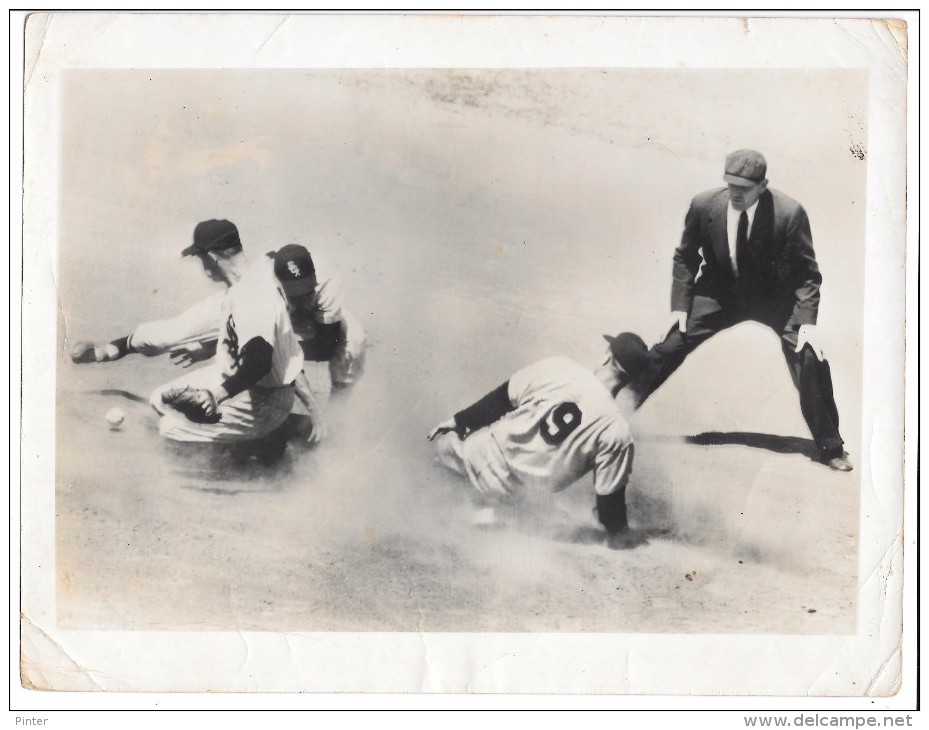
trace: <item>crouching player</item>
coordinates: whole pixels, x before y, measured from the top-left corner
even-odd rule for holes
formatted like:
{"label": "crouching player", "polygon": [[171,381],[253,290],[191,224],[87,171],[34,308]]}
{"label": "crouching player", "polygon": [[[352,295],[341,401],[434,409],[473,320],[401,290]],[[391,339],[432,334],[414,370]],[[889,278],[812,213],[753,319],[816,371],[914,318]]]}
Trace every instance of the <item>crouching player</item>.
{"label": "crouching player", "polygon": [[[230,445],[251,444],[260,447],[259,456],[271,460],[282,453],[287,441],[279,431],[290,413],[295,397],[308,388],[301,380],[303,357],[287,311],[284,293],[269,267],[264,262],[251,262],[245,254],[236,227],[226,219],[200,222],[195,229],[192,243],[181,254],[198,258],[207,277],[226,286],[223,292],[202,302],[172,320],[141,324],[133,334],[105,344],[77,343],[71,355],[75,363],[108,362],[136,352],[150,356],[169,350],[174,358],[183,343],[200,347],[202,341],[212,342],[210,362],[155,390],[149,402],[160,415],[159,432],[168,442]],[[318,406],[311,399],[312,415],[318,415]],[[181,364],[188,367],[194,360],[188,356]]]}
{"label": "crouching player", "polygon": [[287,306],[293,326],[307,361],[328,362],[332,388],[337,391],[354,386],[363,374],[367,342],[362,326],[343,305],[344,295],[341,279],[325,258],[310,253],[305,247],[297,244],[289,244],[270,254],[274,264],[274,272],[287,297]]}

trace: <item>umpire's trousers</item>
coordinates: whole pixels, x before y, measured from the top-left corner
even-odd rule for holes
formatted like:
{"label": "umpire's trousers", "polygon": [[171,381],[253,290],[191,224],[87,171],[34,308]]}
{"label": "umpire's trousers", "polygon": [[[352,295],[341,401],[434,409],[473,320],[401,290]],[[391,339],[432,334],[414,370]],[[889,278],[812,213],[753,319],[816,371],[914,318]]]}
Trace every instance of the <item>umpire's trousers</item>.
{"label": "umpire's trousers", "polygon": [[817,446],[823,456],[841,453],[843,441],[839,433],[839,417],[833,394],[831,371],[827,360],[820,361],[809,346],[805,346],[800,353],[796,352],[798,326],[789,320],[776,320],[742,311],[722,310],[688,319],[686,333],[682,334],[675,326],[662,342],[652,347],[649,353],[650,365],[636,382],[637,407],[641,405],[683,362],[698,346],[717,333],[745,321],[755,321],[770,327],[780,338],[783,353],[793,381],[799,393],[802,413]]}

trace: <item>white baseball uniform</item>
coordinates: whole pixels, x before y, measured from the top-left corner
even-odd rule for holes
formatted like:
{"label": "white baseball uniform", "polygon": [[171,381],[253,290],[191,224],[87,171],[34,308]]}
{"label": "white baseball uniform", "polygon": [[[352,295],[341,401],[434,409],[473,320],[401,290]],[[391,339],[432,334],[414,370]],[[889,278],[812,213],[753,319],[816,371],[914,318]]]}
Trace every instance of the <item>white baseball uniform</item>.
{"label": "white baseball uniform", "polygon": [[311,309],[310,317],[293,317],[295,332],[300,340],[311,340],[316,337],[316,323],[327,325],[343,321],[345,330],[345,340],[339,343],[329,363],[330,374],[333,384],[337,386],[348,386],[353,384],[362,376],[365,362],[366,344],[365,333],[360,323],[344,306],[344,288],[341,278],[328,260],[322,256],[311,254],[316,273],[317,284]]}
{"label": "white baseball uniform", "polygon": [[515,373],[508,382],[507,395],[513,409],[489,425],[470,434],[462,441],[454,431],[443,435],[436,443],[443,465],[466,475],[481,495],[505,501],[515,498],[524,488],[544,488],[559,492],[592,470],[596,495],[608,496],[624,488],[631,474],[634,449],[630,429],[611,395],[593,372],[564,357],[556,357],[541,360]]}
{"label": "white baseball uniform", "polygon": [[[341,279],[326,258],[314,255],[313,259],[318,283],[309,317],[294,316],[291,323],[299,340],[313,340],[316,335],[316,323],[323,324],[344,323],[345,339],[338,344],[329,364],[331,381],[337,386],[348,386],[353,384],[363,375],[367,343],[364,329],[358,321],[344,306],[344,289]],[[147,356],[162,354],[181,345],[198,342],[203,343],[216,338],[216,324],[220,316],[225,292],[218,293],[196,303],[176,317],[139,324],[128,340],[132,350]],[[263,256],[261,260],[273,274],[273,260]]]}
{"label": "white baseball uniform", "polygon": [[[209,335],[219,339],[216,356],[205,366],[182,376],[155,391],[149,401],[163,416],[159,424],[159,432],[170,440],[226,443],[258,439],[269,434],[286,420],[294,401],[293,383],[303,367],[303,354],[293,331],[282,288],[265,262],[261,261],[248,266],[240,279],[230,286],[221,297],[218,316]],[[271,369],[253,385],[219,404],[220,422],[213,424],[197,424],[162,404],[161,395],[165,390],[184,386],[213,389],[235,377],[242,365],[241,348],[257,336],[272,346]],[[185,321],[192,329],[201,321],[191,313]],[[205,302],[201,302],[201,312],[207,309]],[[132,341],[137,348],[135,332]]]}

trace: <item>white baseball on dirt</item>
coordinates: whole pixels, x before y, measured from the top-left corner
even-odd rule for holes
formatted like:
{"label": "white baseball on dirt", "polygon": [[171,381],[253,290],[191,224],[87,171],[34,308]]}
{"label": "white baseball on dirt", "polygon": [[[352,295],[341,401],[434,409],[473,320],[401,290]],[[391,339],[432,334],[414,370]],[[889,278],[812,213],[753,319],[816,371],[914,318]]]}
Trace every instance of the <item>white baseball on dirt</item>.
{"label": "white baseball on dirt", "polygon": [[112,429],[118,428],[123,422],[125,418],[125,415],[121,408],[115,407],[107,411],[105,418]]}

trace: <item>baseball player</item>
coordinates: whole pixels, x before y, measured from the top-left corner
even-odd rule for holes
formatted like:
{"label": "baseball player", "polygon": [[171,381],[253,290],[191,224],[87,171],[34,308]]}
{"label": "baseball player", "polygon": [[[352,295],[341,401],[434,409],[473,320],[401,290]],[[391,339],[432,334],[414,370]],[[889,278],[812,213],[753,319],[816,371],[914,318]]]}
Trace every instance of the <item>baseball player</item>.
{"label": "baseball player", "polygon": [[646,539],[628,526],[625,492],[632,469],[634,447],[629,428],[613,397],[645,363],[647,348],[639,336],[625,332],[616,337],[604,336],[609,345],[604,361],[592,372],[566,357],[545,358],[515,373],[504,383],[467,408],[435,427],[427,438],[435,441],[440,462],[450,469],[467,476],[477,495],[477,502],[512,502],[526,489],[537,488],[561,491],[592,470],[598,519],[605,529],[607,546],[612,549],[630,548],[643,543]]}
{"label": "baseball player", "polygon": [[333,389],[343,389],[355,384],[364,372],[366,345],[365,333],[360,324],[343,306],[344,294],[341,279],[326,259],[318,255],[311,255],[305,246],[290,244],[269,255],[273,261],[274,271],[286,294],[292,323],[303,350],[305,359],[312,361],[328,361]]}
{"label": "baseball player", "polygon": [[210,339],[217,342],[215,359],[203,366],[154,391],[149,403],[162,415],[158,431],[170,441],[231,444],[268,438],[284,423],[292,407],[296,388],[301,398],[309,397],[311,418],[320,411],[301,377],[303,357],[288,315],[284,293],[265,262],[252,263],[245,256],[236,226],[225,220],[209,220],[196,225],[192,244],[181,253],[198,257],[208,278],[227,285],[226,290],[195,305],[174,319],[145,323],[130,335],[103,345],[79,343],[71,353],[75,363],[112,361],[134,352],[150,356],[174,349],[183,344],[196,344]]}
{"label": "baseball player", "polygon": [[[336,390],[345,389],[355,384],[365,370],[366,338],[362,326],[343,305],[344,294],[341,280],[325,258],[311,255],[305,246],[290,244],[266,256],[285,292],[291,321],[307,361],[328,362],[332,387]],[[176,344],[171,355],[175,362],[185,367],[211,357],[215,350],[216,340],[196,333]],[[144,333],[150,342],[157,339],[162,329],[170,330],[172,342],[177,341],[178,333],[198,329],[203,312],[193,314],[188,313],[166,324],[152,323]]]}

